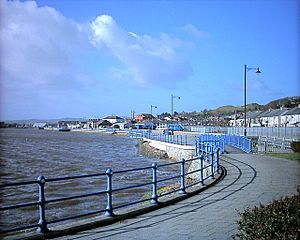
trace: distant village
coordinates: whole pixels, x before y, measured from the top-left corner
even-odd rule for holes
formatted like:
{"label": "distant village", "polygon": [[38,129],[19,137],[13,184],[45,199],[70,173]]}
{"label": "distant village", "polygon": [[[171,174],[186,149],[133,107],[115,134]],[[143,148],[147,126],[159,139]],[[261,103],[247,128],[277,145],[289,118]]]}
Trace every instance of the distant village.
{"label": "distant village", "polygon": [[[0,127],[32,128],[47,129],[58,129],[63,127],[71,129],[99,129],[103,128],[126,129],[145,129],[166,128],[169,123],[177,123],[183,126],[207,126],[230,127],[243,127],[245,120],[244,113],[242,112],[226,115],[205,113],[201,112],[201,114],[189,113],[179,113],[175,112],[174,114],[167,113],[163,113],[157,116],[156,117],[149,113],[141,113],[136,116],[132,115],[131,117],[107,116],[103,118],[92,118],[84,120],[62,120],[54,123],[48,122],[22,123],[9,123],[1,122]],[[269,109],[264,111],[255,111],[247,112],[246,117],[246,123],[247,127],[300,127],[300,103],[299,105],[292,108]]]}

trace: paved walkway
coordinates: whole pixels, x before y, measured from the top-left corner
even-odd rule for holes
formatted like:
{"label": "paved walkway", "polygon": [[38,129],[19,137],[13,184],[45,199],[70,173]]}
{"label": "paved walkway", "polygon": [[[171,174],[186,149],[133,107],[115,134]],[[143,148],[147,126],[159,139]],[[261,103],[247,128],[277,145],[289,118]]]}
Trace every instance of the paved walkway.
{"label": "paved walkway", "polygon": [[68,236],[62,237],[57,239],[136,239],[140,240],[149,239],[153,239],[157,240],[164,239],[176,239],[180,240],[191,239],[230,239],[232,235],[236,233],[237,229],[237,225],[235,222],[238,217],[237,210],[241,211],[247,207],[251,207],[261,204],[265,204],[280,197],[295,194],[297,186],[300,184],[300,164],[296,161],[292,161],[258,155],[236,154],[222,155],[221,163],[227,170],[227,175],[221,182],[214,186],[195,196],[171,206],[131,219],[108,226],[95,229]]}

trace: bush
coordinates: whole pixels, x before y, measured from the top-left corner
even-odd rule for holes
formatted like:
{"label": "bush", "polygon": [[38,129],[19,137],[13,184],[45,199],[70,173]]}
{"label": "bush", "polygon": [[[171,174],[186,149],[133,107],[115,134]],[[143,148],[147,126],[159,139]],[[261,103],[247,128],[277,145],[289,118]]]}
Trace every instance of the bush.
{"label": "bush", "polygon": [[294,152],[298,152],[299,154],[300,150],[300,142],[298,141],[293,141],[291,144],[291,148]]}
{"label": "bush", "polygon": [[300,201],[299,190],[297,195],[290,197],[283,198],[279,200],[274,201],[270,204],[266,206],[261,205],[260,207],[256,207],[252,209],[248,208],[243,212],[238,214],[242,217],[237,222],[239,226],[239,233],[232,237],[235,239],[246,239],[244,240],[257,239],[265,240],[274,239],[299,239],[300,235]]}

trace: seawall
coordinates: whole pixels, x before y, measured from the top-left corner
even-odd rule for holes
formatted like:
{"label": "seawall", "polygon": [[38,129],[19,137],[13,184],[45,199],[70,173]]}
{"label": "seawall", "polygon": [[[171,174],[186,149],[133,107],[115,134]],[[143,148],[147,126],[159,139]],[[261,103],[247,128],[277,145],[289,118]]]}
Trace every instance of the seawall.
{"label": "seawall", "polygon": [[162,151],[166,153],[168,158],[172,159],[173,160],[178,161],[183,158],[186,159],[190,159],[195,156],[195,146],[189,146],[173,144],[164,142],[147,139],[144,138],[143,140],[144,144],[145,142],[149,144],[149,146],[160,151]]}
{"label": "seawall", "polygon": [[[170,159],[174,161],[179,161],[183,158],[186,160],[188,160],[195,157],[195,146],[190,146],[173,144],[159,141],[152,140],[144,138],[141,142],[140,146],[142,153],[152,157]],[[193,161],[187,164],[187,172],[193,172],[196,170],[200,169],[200,160],[198,161]],[[203,167],[205,168],[203,171],[203,177],[209,176],[209,169],[205,167],[209,166],[209,162],[203,160]],[[199,181],[199,172],[196,172],[189,175],[188,174],[188,178],[193,179]]]}

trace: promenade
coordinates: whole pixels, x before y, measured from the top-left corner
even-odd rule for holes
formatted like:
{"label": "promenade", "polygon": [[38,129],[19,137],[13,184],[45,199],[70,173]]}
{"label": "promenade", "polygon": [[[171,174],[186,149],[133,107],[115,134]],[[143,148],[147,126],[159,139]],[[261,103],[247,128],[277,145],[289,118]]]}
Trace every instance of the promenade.
{"label": "promenade", "polygon": [[86,239],[90,240],[95,239],[135,239],[140,240],[153,239],[157,240],[164,239],[176,239],[180,240],[191,239],[231,239],[231,236],[237,232],[237,227],[238,211],[242,211],[246,208],[268,203],[274,199],[278,199],[283,196],[295,194],[297,187],[300,183],[300,165],[297,161],[293,161],[259,155],[232,153],[221,156],[221,163],[226,169],[226,175],[224,179],[214,186],[195,196],[170,206],[130,219],[104,227],[94,229],[67,236],[56,238],[61,240],[70,239],[77,240]]}

